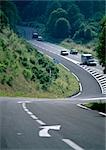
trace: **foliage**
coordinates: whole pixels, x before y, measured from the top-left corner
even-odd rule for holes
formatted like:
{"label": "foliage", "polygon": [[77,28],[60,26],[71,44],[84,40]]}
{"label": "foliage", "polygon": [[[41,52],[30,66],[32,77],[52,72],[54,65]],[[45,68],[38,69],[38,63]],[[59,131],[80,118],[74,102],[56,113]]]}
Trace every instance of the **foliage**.
{"label": "foliage", "polygon": [[77,31],[79,28],[82,22],[83,20],[84,22],[84,17],[80,12],[80,10],[78,6],[74,4],[72,4],[68,9],[68,16],[71,27],[71,38],[74,34],[76,30]]}
{"label": "foliage", "polygon": [[[80,39],[80,42],[88,42],[95,38],[97,38],[99,25],[95,26],[95,24],[99,24],[98,23],[105,12],[105,2],[104,0],[102,1],[99,0],[95,1],[96,0],[88,1],[74,1],[70,0],[66,1],[54,0],[56,1],[20,1],[22,2],[17,1],[13,1],[16,5],[19,11],[19,13],[22,19],[26,25],[36,28],[39,33],[45,38],[45,36],[48,40],[51,35],[51,39],[54,38],[56,38],[55,33],[55,27],[56,21],[60,18],[64,18],[68,20],[70,24],[71,28],[69,34],[70,38],[75,37],[74,39],[79,41]],[[84,29],[81,29],[82,24],[86,24],[84,26]],[[84,33],[83,36],[82,35],[81,37],[82,33]],[[92,29],[95,28],[95,30]],[[88,26],[89,24],[89,28]]]}
{"label": "foliage", "polygon": [[[14,5],[15,4],[8,0],[6,1],[1,1],[0,6],[1,4],[1,10],[3,11],[5,19],[6,19],[5,21],[5,23],[7,19],[8,20],[8,22],[13,29],[15,29],[15,26],[20,19],[18,13],[16,6]],[[4,20],[3,21],[4,23]]]}
{"label": "foliage", "polygon": [[61,8],[59,8],[55,10],[50,14],[49,19],[47,24],[48,30],[48,31],[51,35],[55,36],[55,25],[56,21],[60,18],[67,18],[67,12]]}
{"label": "foliage", "polygon": [[106,73],[106,45],[105,41],[106,43],[105,39],[106,41],[106,17],[105,15],[101,21],[101,32],[99,36],[99,40],[97,48],[97,55],[99,59],[101,64],[102,64],[103,67],[105,67],[104,69],[104,73]]}
{"label": "foliage", "polygon": [[105,102],[101,102],[101,101],[97,103],[96,102],[92,103],[85,104],[85,106],[93,110],[97,110],[97,111],[106,113],[106,103]]}
{"label": "foliage", "polygon": [[90,21],[82,23],[81,22],[79,30],[77,30],[73,37],[74,40],[80,40],[80,39],[84,42],[86,43],[87,42],[91,40],[96,37],[97,37],[98,28],[97,30],[97,28],[98,24],[94,22],[88,22]]}
{"label": "foliage", "polygon": [[3,27],[8,25],[8,19],[2,10],[0,10],[0,21],[1,21],[0,25],[0,29],[1,31]]}
{"label": "foliage", "polygon": [[64,38],[68,37],[70,29],[70,24],[68,20],[64,18],[60,18],[56,21],[55,26],[55,37],[60,38]]}
{"label": "foliage", "polygon": [[48,18],[51,13],[53,11],[59,8],[61,8],[61,3],[58,1],[48,1],[47,9],[46,12],[46,16],[48,16]]}

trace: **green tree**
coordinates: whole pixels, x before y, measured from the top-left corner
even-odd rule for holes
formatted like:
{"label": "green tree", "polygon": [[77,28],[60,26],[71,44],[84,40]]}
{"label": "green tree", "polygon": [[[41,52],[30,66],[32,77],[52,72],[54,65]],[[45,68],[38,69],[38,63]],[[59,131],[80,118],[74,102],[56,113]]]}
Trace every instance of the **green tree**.
{"label": "green tree", "polygon": [[68,20],[65,18],[60,18],[56,21],[55,26],[55,36],[58,38],[64,38],[68,37],[70,28],[70,24]]}
{"label": "green tree", "polygon": [[1,4],[1,9],[5,15],[8,19],[8,21],[10,25],[14,30],[15,28],[15,26],[19,20],[20,19],[18,13],[17,9],[15,5],[16,4],[12,4],[14,3],[8,0],[6,1],[1,1],[0,6]]}
{"label": "green tree", "polygon": [[62,18],[67,18],[67,13],[64,9],[60,8],[59,8],[55,10],[50,14],[47,24],[47,29],[49,33],[53,36],[54,36],[55,32],[55,24],[58,19],[64,17]]}
{"label": "green tree", "polygon": [[57,0],[55,1],[48,1],[48,3],[46,13],[47,18],[51,13],[53,11],[59,8],[61,8],[61,5],[59,1]]}
{"label": "green tree", "polygon": [[8,19],[2,10],[0,10],[0,22],[1,20],[0,25],[0,31],[1,31],[3,27],[8,25]]}
{"label": "green tree", "polygon": [[105,44],[106,36],[106,17],[105,15],[101,21],[101,32],[99,38],[99,40],[97,48],[97,55],[99,59],[100,63],[104,68],[104,72],[106,75],[106,42]]}
{"label": "green tree", "polygon": [[80,11],[79,7],[77,5],[73,4],[68,8],[68,16],[70,24],[72,28],[71,29],[71,38],[77,30],[78,30],[80,25],[81,25],[82,21],[84,21],[84,15],[81,14]]}
{"label": "green tree", "polygon": [[72,23],[76,21],[76,18],[74,18],[76,15],[80,13],[80,10],[78,6],[74,4],[73,4],[68,8],[67,12],[68,10],[68,15],[70,23]]}

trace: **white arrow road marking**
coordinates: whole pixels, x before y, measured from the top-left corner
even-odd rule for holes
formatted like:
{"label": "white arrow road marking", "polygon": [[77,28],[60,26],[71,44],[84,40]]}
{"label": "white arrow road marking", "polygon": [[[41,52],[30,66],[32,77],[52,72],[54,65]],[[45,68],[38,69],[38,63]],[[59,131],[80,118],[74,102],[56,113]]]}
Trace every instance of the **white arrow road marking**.
{"label": "white arrow road marking", "polygon": [[68,139],[62,139],[62,141],[69,145],[71,147],[75,150],[85,150],[82,148],[78,145],[72,141]]}
{"label": "white arrow road marking", "polygon": [[51,135],[47,132],[50,130],[60,130],[61,126],[62,125],[56,125],[52,126],[44,126],[39,128],[44,128],[39,131],[39,136],[42,137],[51,137]]}

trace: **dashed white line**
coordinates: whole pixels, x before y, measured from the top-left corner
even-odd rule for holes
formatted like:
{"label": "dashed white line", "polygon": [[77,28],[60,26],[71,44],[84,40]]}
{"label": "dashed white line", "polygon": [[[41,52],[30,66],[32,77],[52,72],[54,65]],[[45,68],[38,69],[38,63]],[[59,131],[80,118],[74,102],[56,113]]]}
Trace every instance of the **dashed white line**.
{"label": "dashed white line", "polygon": [[30,115],[31,118],[35,120],[37,120],[39,118],[37,117],[36,116],[32,114],[33,115]]}
{"label": "dashed white line", "polygon": [[28,112],[29,110],[26,108],[24,108],[24,111]]}
{"label": "dashed white line", "polygon": [[38,120],[35,121],[41,125],[45,125],[47,124],[42,121],[38,119]]}
{"label": "dashed white line", "polygon": [[45,125],[47,124],[42,121],[37,118],[39,117],[37,117],[31,112],[26,108],[26,104],[24,103],[22,103],[22,106],[24,110],[27,114],[29,114],[32,119],[37,120],[35,121],[41,125]]}
{"label": "dashed white line", "polygon": [[29,111],[28,110],[27,114],[32,115],[33,115],[33,113]]}
{"label": "dashed white line", "polygon": [[84,150],[84,149],[69,139],[62,139],[62,141],[69,145],[71,147],[75,150]]}

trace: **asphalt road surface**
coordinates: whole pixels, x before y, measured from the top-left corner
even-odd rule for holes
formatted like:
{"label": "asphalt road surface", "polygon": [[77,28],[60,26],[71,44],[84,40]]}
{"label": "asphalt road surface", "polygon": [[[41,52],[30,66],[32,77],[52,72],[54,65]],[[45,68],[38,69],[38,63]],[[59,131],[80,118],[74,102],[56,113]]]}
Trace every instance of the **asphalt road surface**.
{"label": "asphalt road surface", "polygon": [[105,117],[102,117],[97,111],[93,111],[84,109],[82,109],[75,104],[75,100],[71,101],[62,100],[64,101],[55,100],[53,101],[47,100],[42,100],[26,99],[27,101],[21,98],[0,98],[0,133],[1,137],[0,138],[1,150],[105,150],[105,143],[106,145],[105,136],[106,131],[105,122]]}
{"label": "asphalt road surface", "polygon": [[[58,55],[54,53],[53,54],[50,50],[50,48],[48,48],[48,45],[43,43],[44,42],[40,42],[36,44],[36,41],[31,41],[29,42],[33,44],[33,46],[34,46],[44,53],[52,57],[52,58],[56,58],[55,59],[59,61],[57,62],[64,64],[69,70],[75,74],[76,74],[80,81],[82,88],[81,94],[77,97],[83,97],[81,98],[90,97],[102,97],[103,95],[101,91],[101,89],[99,85],[95,79],[87,72],[85,70],[74,63],[69,61],[69,60],[64,59],[64,57],[61,57],[58,53]],[[40,44],[40,48],[39,46]]]}
{"label": "asphalt road surface", "polygon": [[[61,63],[65,66],[72,72],[76,74],[80,81],[82,90],[76,97],[73,97],[62,100],[58,99],[59,100],[40,99],[20,98],[10,98],[6,97],[6,98],[1,97],[0,100],[0,150],[106,150],[106,134],[105,117],[101,115],[96,111],[81,108],[77,105],[81,103],[87,102],[87,100],[94,100],[93,98],[106,100],[105,96],[102,92],[100,86],[93,76],[73,62],[60,56],[60,49],[56,45],[56,49],[51,45],[45,42],[38,42],[34,40],[30,40],[32,35],[33,29],[26,28],[22,28],[23,33],[25,37],[33,44],[33,46],[38,48],[42,52],[50,56]],[[73,60],[76,62],[79,60],[75,59]],[[52,52],[54,49],[55,53]]]}

